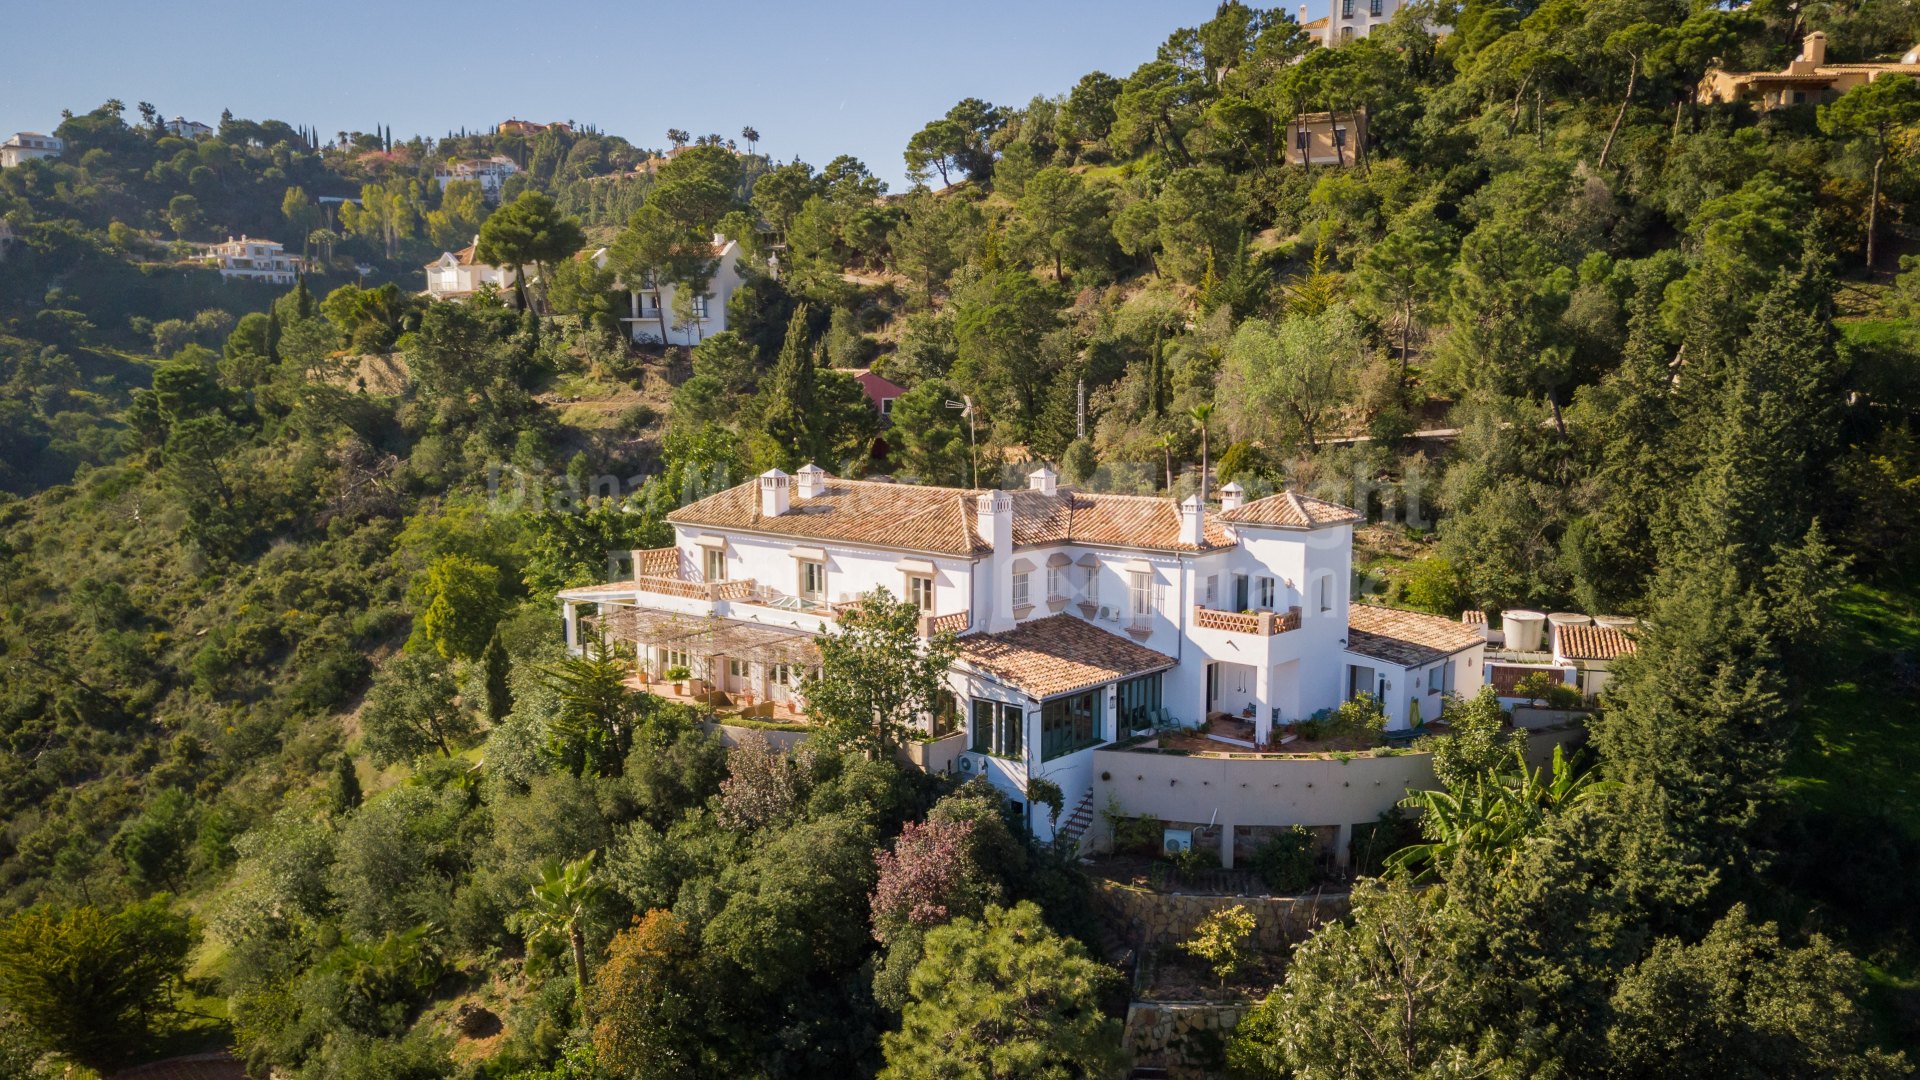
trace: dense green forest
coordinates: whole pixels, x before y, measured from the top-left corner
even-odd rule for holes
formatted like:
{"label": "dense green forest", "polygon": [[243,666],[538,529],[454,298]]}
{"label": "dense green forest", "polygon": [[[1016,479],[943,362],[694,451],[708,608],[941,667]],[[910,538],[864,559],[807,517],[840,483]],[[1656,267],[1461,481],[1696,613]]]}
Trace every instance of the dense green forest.
{"label": "dense green forest", "polygon": [[[1353,915],[1314,934],[1221,1052],[1238,1076],[1900,1076],[1920,1049],[1920,730],[1920,442],[1920,256],[1910,255],[1920,84],[1888,75],[1835,101],[1764,111],[1695,100],[1707,69],[1778,70],[1820,29],[1840,62],[1896,57],[1920,39],[1920,13],[1892,0],[1702,8],[1666,0],[1470,0],[1411,8],[1367,38],[1318,49],[1289,14],[1229,3],[1124,74],[1095,73],[1017,107],[964,99],[902,148],[915,187],[892,194],[860,160],[775,163],[712,135],[638,174],[645,150],[589,129],[407,140],[224,118],[215,137],[183,141],[115,101],[62,121],[63,155],[0,172],[0,378],[0,1077],[53,1077],[216,1047],[296,1077],[1119,1076],[1124,980],[1105,960],[1078,865],[1003,820],[994,795],[899,767],[871,744],[871,650],[912,653],[912,632],[884,607],[826,663],[830,721],[798,756],[716,742],[692,710],[625,689],[618,659],[564,654],[552,592],[605,577],[608,553],[666,542],[672,508],[773,465],[986,486],[1040,459],[1091,488],[1187,495],[1205,459],[1216,483],[1297,487],[1365,510],[1358,584],[1387,602],[1446,614],[1517,606],[1638,614],[1644,630],[1593,722],[1578,797],[1517,774],[1508,745],[1462,721],[1410,853],[1355,885]],[[688,350],[639,350],[619,335],[617,279],[707,283],[713,232],[741,240],[746,270],[723,331]],[[478,236],[483,258],[542,269],[532,302],[426,303],[419,265]],[[294,290],[247,287],[194,264],[194,245],[241,232],[280,239],[316,264]],[[1304,114],[1365,111],[1368,137],[1337,165],[1288,165],[1280,151]],[[522,165],[494,208],[471,182],[435,183],[437,161],[498,153]],[[850,375],[869,366],[908,387],[883,435]]]}

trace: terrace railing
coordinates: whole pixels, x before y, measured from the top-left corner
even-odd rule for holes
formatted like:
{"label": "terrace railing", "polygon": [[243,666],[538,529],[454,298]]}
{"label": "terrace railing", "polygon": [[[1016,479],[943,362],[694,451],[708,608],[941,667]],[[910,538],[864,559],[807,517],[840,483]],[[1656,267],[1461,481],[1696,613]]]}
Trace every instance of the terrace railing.
{"label": "terrace railing", "polygon": [[690,599],[713,601],[718,600],[745,600],[752,596],[755,586],[753,579],[741,579],[712,582],[695,582],[662,575],[639,575],[634,583],[640,591]]}
{"label": "terrace railing", "polygon": [[1300,629],[1302,616],[1301,610],[1297,605],[1284,612],[1231,612],[1195,605],[1195,626],[1202,629],[1269,636]]}

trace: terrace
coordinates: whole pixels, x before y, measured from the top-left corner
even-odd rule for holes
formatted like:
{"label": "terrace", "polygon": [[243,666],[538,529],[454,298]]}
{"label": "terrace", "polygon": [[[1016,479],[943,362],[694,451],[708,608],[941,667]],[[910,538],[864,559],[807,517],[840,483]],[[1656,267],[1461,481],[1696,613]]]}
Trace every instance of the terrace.
{"label": "terrace", "polygon": [[1302,622],[1301,607],[1293,606],[1283,612],[1265,611],[1249,611],[1235,612],[1195,605],[1194,624],[1198,629],[1269,636],[1300,629]]}
{"label": "terrace", "polygon": [[813,635],[804,630],[708,615],[695,615],[632,605],[602,603],[600,612],[581,618],[585,632],[630,646],[638,666],[628,685],[676,701],[698,705],[716,713],[780,722],[804,721],[805,707],[797,688],[804,677],[817,668],[821,658]]}

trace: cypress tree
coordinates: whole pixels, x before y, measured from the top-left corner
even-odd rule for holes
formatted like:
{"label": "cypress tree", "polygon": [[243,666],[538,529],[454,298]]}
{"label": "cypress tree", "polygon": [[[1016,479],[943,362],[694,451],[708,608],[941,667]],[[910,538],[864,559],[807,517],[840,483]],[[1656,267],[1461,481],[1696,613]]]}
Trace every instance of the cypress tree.
{"label": "cypress tree", "polygon": [[491,724],[496,725],[502,722],[512,710],[513,704],[509,678],[511,666],[509,656],[497,630],[490,638],[481,658],[484,675],[487,714]]}
{"label": "cypress tree", "polygon": [[362,803],[363,794],[351,754],[341,753],[336,759],[334,772],[330,782],[330,802],[332,813],[338,815],[349,813]]}
{"label": "cypress tree", "polygon": [[302,320],[309,318],[313,314],[314,304],[312,295],[305,282],[304,273],[296,278],[295,303],[295,315]]}
{"label": "cypress tree", "polygon": [[814,351],[810,344],[807,324],[809,312],[806,304],[797,307],[789,321],[783,344],[764,392],[766,399],[763,409],[763,430],[782,450],[782,463],[791,470],[813,457],[815,436],[813,428],[816,371]]}

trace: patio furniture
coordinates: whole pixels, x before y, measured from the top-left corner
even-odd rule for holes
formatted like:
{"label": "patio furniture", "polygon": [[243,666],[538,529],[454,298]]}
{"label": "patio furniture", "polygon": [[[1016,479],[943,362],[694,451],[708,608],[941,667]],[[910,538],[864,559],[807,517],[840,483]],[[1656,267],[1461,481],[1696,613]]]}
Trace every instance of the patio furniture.
{"label": "patio furniture", "polygon": [[1417,739],[1429,733],[1426,724],[1423,722],[1415,726],[1401,731],[1387,732],[1383,733],[1383,739],[1390,746],[1408,746]]}

